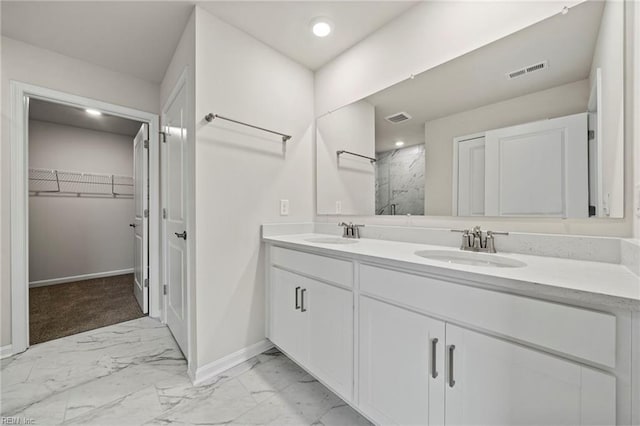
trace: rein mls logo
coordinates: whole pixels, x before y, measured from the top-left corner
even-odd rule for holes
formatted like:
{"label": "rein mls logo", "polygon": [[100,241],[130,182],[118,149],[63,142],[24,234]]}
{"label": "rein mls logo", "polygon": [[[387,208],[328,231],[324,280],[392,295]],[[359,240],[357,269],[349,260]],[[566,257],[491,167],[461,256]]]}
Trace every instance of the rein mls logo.
{"label": "rein mls logo", "polygon": [[6,417],[4,416],[0,418],[0,424],[5,425],[35,425],[35,419],[31,418],[23,417]]}

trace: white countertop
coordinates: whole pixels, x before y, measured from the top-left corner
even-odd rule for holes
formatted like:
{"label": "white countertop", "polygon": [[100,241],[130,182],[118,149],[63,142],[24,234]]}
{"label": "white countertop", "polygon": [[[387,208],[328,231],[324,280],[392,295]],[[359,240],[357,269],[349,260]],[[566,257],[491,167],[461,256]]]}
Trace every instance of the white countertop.
{"label": "white countertop", "polygon": [[423,258],[414,253],[420,250],[438,250],[461,251],[455,248],[423,244],[360,238],[356,244],[327,244],[310,242],[306,239],[332,236],[324,234],[297,234],[289,235],[263,237],[263,241],[283,246],[297,247],[316,252],[356,258],[398,263],[402,266],[422,269],[427,272],[449,275],[455,278],[482,281],[483,277],[493,277],[491,281],[486,284],[536,295],[637,310],[640,309],[640,277],[635,275],[623,265],[608,263],[506,253],[498,253],[498,255],[524,262],[527,266],[515,268],[505,268],[457,264]]}

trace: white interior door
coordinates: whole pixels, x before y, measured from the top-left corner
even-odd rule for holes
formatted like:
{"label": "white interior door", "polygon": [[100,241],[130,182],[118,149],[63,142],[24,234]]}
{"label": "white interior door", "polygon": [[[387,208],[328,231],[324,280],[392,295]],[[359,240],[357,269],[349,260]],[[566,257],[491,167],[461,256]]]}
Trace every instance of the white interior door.
{"label": "white interior door", "polygon": [[470,139],[457,142],[458,158],[457,171],[458,169],[457,206],[457,216],[483,216],[485,207],[485,137]]}
{"label": "white interior door", "polygon": [[588,104],[588,128],[593,137],[589,137],[589,175],[590,205],[595,207],[595,216],[607,216],[609,213],[608,206],[605,206],[605,201],[603,197],[602,155],[602,144],[600,136],[602,131],[602,72],[601,68],[596,68],[596,77],[591,90],[590,98]]}
{"label": "white interior door", "polygon": [[186,96],[186,86],[183,82],[175,94],[169,101],[163,111],[163,129],[165,137],[162,149],[163,159],[164,190],[163,213],[163,239],[165,292],[165,308],[167,324],[183,353],[188,356],[187,347],[188,328],[187,323],[187,238],[192,237],[187,235],[186,178],[187,146],[186,111],[187,107]]}
{"label": "white interior door", "polygon": [[490,216],[588,217],[588,156],[587,133],[587,112],[568,116],[488,131],[485,135],[485,215]]}
{"label": "white interior door", "polygon": [[134,139],[134,220],[133,228],[134,230],[134,294],[143,312],[148,314],[148,258],[149,254],[148,247],[148,206],[149,200],[148,187],[148,126],[145,122],[141,127]]}

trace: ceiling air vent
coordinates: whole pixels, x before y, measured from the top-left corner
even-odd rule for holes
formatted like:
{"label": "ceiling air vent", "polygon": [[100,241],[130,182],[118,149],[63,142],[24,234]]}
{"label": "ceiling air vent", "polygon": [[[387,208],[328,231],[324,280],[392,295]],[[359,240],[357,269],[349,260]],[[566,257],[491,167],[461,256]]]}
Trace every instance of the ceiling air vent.
{"label": "ceiling air vent", "polygon": [[398,112],[400,113],[393,114],[384,118],[391,123],[400,123],[411,119],[412,117],[408,114],[405,112]]}
{"label": "ceiling air vent", "polygon": [[548,68],[548,61],[543,61],[538,63],[530,65],[520,69],[509,72],[506,75],[507,79],[513,79],[528,74]]}

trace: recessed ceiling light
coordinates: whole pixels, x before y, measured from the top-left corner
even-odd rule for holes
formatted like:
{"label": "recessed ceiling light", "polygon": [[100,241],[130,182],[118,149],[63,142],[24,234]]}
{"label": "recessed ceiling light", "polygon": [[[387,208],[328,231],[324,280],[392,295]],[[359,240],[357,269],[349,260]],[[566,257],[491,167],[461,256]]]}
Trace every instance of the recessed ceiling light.
{"label": "recessed ceiling light", "polygon": [[325,18],[315,18],[311,23],[312,33],[318,37],[325,37],[330,34],[332,30],[332,26],[330,22]]}
{"label": "recessed ceiling light", "polygon": [[404,145],[404,141],[397,141],[396,143],[395,141],[395,146],[400,147]]}
{"label": "recessed ceiling light", "polygon": [[97,116],[99,116],[103,114],[99,111],[95,109],[88,109],[84,110],[90,115]]}

